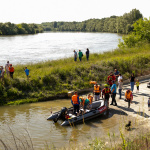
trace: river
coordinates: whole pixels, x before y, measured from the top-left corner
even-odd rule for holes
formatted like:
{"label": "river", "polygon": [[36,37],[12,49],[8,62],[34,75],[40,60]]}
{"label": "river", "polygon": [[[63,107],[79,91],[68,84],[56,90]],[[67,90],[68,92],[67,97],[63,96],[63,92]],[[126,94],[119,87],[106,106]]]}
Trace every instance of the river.
{"label": "river", "polygon": [[20,64],[35,63],[43,61],[60,59],[63,58],[72,57],[73,55],[73,51],[74,49],[78,51],[79,49],[83,51],[85,54],[86,48],[89,48],[91,54],[92,53],[99,53],[117,48],[118,43],[118,39],[122,38],[122,36],[117,34],[111,33],[94,33],[72,32],[43,32],[45,33],[41,33],[32,35],[26,35],[4,36],[0,36],[0,48],[1,54],[0,65],[5,65],[8,59],[13,65]]}
{"label": "river", "polygon": [[[40,149],[48,146],[59,148],[75,144],[86,143],[92,139],[96,137],[102,137],[107,136],[108,130],[115,132],[119,128],[118,126],[120,119],[120,112],[116,113],[110,113],[108,118],[103,117],[90,120],[84,124],[80,124],[76,126],[72,127],[64,127],[60,126],[60,122],[55,124],[51,121],[47,121],[47,117],[50,115],[51,107],[53,112],[60,110],[63,106],[70,107],[71,105],[70,100],[58,100],[40,103],[26,104],[18,106],[4,106],[0,108],[0,139],[10,145],[10,147],[15,149],[15,142],[13,136],[14,135],[24,143],[25,141],[29,141],[29,145],[32,144],[29,137],[31,137],[33,144],[35,149]],[[100,53],[111,50],[117,48],[118,43],[118,39],[121,38],[121,35],[110,33],[87,33],[55,32],[46,32],[33,35],[27,35],[5,36],[0,36],[0,46],[1,54],[0,65],[4,65],[8,59],[13,65],[20,64],[35,63],[48,60],[54,60],[62,58],[73,57],[73,49],[77,50],[81,49],[85,54],[86,48],[90,48],[90,53]]]}
{"label": "river", "polygon": [[[0,140],[10,144],[12,148],[15,147],[15,142],[14,144],[13,135],[14,135],[18,138],[25,143],[25,140],[29,140],[30,137],[36,150],[43,148],[44,149],[46,144],[47,146],[59,148],[66,147],[77,144],[84,143],[84,144],[89,142],[96,137],[100,137],[102,138],[107,137],[108,131],[115,133],[118,133],[119,125],[121,120],[125,114],[117,110],[111,109],[109,117],[101,117],[97,118],[87,121],[83,124],[79,124],[73,127],[69,126],[61,126],[61,121],[58,121],[58,123],[54,124],[53,121],[46,120],[51,113],[51,107],[53,112],[59,111],[63,106],[70,107],[71,105],[70,100],[66,99],[67,100],[58,100],[52,101],[27,104],[16,106],[4,106],[0,108]],[[13,134],[12,136],[11,130]]]}

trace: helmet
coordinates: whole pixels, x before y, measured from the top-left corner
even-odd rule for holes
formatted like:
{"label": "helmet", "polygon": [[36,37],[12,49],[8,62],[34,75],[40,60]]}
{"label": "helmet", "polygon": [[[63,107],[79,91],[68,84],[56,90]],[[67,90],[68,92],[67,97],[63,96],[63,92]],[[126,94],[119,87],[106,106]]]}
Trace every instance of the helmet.
{"label": "helmet", "polygon": [[104,87],[108,87],[107,83],[106,85],[105,83]]}

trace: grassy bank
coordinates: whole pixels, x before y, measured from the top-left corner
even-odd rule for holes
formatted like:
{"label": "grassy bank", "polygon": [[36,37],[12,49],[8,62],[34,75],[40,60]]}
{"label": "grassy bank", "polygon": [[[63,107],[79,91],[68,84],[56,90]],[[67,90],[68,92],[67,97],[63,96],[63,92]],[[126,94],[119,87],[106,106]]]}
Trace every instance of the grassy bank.
{"label": "grassy bank", "polygon": [[[150,45],[145,44],[140,47],[127,49],[117,49],[109,52],[105,52],[102,54],[90,54],[90,59],[87,63],[85,56],[83,57],[83,61],[79,63],[79,59],[77,62],[73,62],[73,58],[68,58],[59,60],[42,62],[36,64],[18,65],[14,66],[15,68],[14,79],[8,79],[5,74],[4,81],[0,83],[0,105],[9,104],[16,104],[39,101],[43,101],[53,99],[57,97],[59,98],[67,96],[67,92],[71,90],[77,90],[92,87],[89,83],[89,81],[94,80],[98,81],[98,83],[104,83],[111,70],[112,71],[116,68],[123,74],[124,79],[128,79],[131,73],[135,73],[135,76],[137,76],[149,74],[150,70]],[[26,65],[30,71],[30,77],[28,81],[26,77],[23,69]]]}

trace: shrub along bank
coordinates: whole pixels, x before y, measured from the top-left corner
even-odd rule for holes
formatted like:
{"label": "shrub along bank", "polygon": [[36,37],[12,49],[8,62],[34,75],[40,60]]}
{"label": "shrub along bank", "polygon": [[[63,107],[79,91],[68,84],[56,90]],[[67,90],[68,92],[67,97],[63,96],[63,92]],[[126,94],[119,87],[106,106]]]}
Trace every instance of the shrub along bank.
{"label": "shrub along bank", "polygon": [[135,76],[137,76],[149,74],[150,70],[150,44],[144,44],[140,47],[134,48],[126,48],[118,49],[100,54],[91,54],[88,63],[84,55],[82,62],[74,62],[72,58],[63,59],[59,60],[52,61],[42,62],[35,64],[27,64],[27,66],[30,71],[30,77],[28,81],[26,77],[23,69],[25,65],[18,65],[14,66],[15,68],[14,79],[8,79],[5,74],[4,82],[0,82],[0,105],[11,104],[19,104],[32,102],[43,101],[58,98],[56,97],[63,98],[67,96],[67,92],[71,90],[76,90],[88,88],[93,87],[88,83],[92,80],[96,80],[99,84],[105,83],[108,75],[112,71],[116,68],[122,73],[124,79],[128,79],[131,73],[135,73]]}

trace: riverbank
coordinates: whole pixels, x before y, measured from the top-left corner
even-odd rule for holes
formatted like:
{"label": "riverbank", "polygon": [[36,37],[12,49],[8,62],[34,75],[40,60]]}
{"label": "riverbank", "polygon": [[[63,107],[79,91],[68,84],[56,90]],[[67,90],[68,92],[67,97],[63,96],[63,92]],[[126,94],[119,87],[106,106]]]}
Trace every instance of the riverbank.
{"label": "riverbank", "polygon": [[[112,115],[120,116],[119,125],[118,130],[110,131],[106,131],[108,136],[103,136],[105,137],[101,138],[98,137],[93,140],[89,140],[91,141],[89,143],[85,145],[83,143],[76,149],[84,149],[89,150],[94,149],[109,150],[113,149],[118,150],[124,150],[139,149],[146,150],[150,148],[150,111],[149,111],[147,102],[150,95],[150,88],[147,88],[147,84],[149,81],[149,79],[144,79],[143,77],[140,82],[140,89],[138,93],[136,91],[136,87],[134,87],[133,96],[133,100],[131,104],[130,108],[128,108],[128,103],[124,101],[125,97],[124,97],[126,89],[130,88],[130,84],[127,84],[123,86],[122,99],[119,99],[119,94],[116,95],[117,106],[110,105],[110,109],[109,113]],[[129,122],[127,121],[131,121],[131,128],[126,130],[125,125]],[[98,134],[101,134],[100,130]],[[110,101],[111,103],[111,99],[110,97]],[[109,117],[106,119],[110,119]],[[100,123],[103,123],[103,119],[102,122]]]}
{"label": "riverbank", "polygon": [[[19,65],[14,66],[15,68],[14,79],[9,79],[5,77],[4,81],[0,83],[0,94],[1,92],[0,103],[1,105],[20,104],[32,102],[45,101],[60,98],[66,98],[68,91],[73,91],[75,90],[80,91],[91,88],[94,86],[89,84],[89,81],[94,80],[98,81],[99,85],[105,83],[110,72],[117,68],[123,76],[124,80],[126,80],[130,78],[131,73],[135,73],[136,77],[147,75],[150,73],[150,45],[146,44],[138,48],[118,49],[100,54],[91,54],[88,62],[84,55],[82,62],[74,62],[72,58],[63,59],[59,60],[43,62],[35,64]],[[26,65],[30,71],[30,76],[28,81],[26,77],[23,69]]]}

